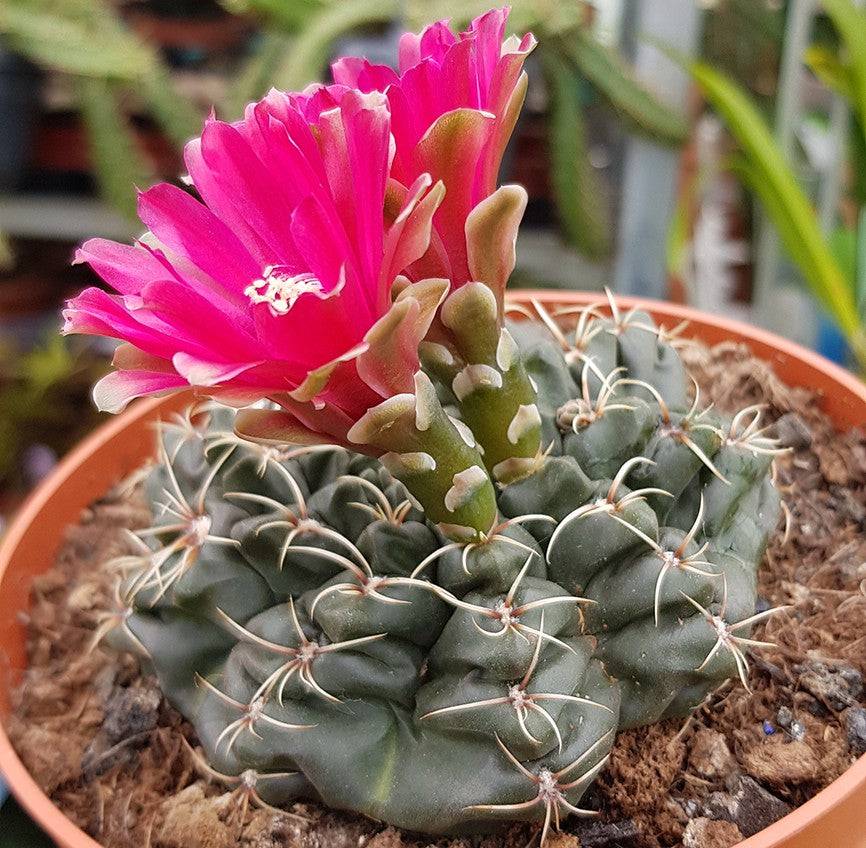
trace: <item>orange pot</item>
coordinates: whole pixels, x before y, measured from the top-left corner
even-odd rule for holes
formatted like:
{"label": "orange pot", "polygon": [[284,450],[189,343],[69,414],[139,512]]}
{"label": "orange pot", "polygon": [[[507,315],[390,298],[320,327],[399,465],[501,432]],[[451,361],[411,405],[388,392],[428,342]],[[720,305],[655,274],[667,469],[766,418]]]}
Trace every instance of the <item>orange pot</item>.
{"label": "orange pot", "polygon": [[[26,667],[25,636],[20,613],[28,608],[31,577],[49,568],[67,525],[77,521],[80,511],[152,451],[151,425],[158,414],[164,415],[183,405],[183,398],[141,401],[94,433],[65,458],[21,509],[0,546],[0,719],[11,711],[9,688],[17,682]],[[681,306],[623,297],[617,301],[624,308],[638,306],[669,327],[686,320],[690,323],[684,334],[712,344],[727,340],[747,342],[756,355],[771,362],[780,378],[790,385],[810,387],[840,430],[866,424],[866,385],[848,372],[805,349],[760,329]],[[866,848],[866,756],[862,756],[848,771],[808,802],[768,828],[738,844],[739,848]],[[98,844],[69,821],[41,791],[18,758],[4,732],[0,728],[0,770],[22,806],[61,848],[99,848]],[[511,301],[527,304],[532,298],[550,304],[582,304],[599,299],[598,295],[574,292],[528,291],[511,293]]]}

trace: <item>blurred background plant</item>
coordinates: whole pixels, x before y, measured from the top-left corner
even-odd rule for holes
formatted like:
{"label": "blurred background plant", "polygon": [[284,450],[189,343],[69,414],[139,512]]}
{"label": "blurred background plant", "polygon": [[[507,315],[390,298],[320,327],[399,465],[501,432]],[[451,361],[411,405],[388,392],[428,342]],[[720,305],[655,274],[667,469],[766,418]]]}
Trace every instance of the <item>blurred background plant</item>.
{"label": "blurred background plant", "polygon": [[55,463],[59,457],[91,430],[104,416],[88,401],[93,382],[108,371],[106,351],[101,351],[77,338],[68,340],[51,331],[39,344],[22,351],[10,338],[0,338],[0,474],[0,491],[9,499],[28,491]]}
{"label": "blurred background plant", "polygon": [[[591,163],[586,110],[601,102],[626,129],[670,146],[684,145],[689,133],[688,121],[642,84],[616,51],[601,42],[593,25],[594,5],[586,2],[563,3],[556,0],[512,0],[508,30],[519,33],[533,31],[539,43],[531,72],[535,72],[526,113],[543,112],[544,124],[539,136],[541,145],[518,163],[519,149],[508,159],[512,173],[504,176],[532,183],[532,175],[519,169],[539,155],[548,166],[542,178],[550,182],[553,220],[565,240],[591,259],[608,258],[613,250],[611,187],[604,185]],[[491,5],[489,0],[471,0],[458,4],[450,0],[309,0],[299,3],[284,3],[277,0],[224,0],[227,7],[239,13],[255,16],[264,26],[264,46],[255,69],[259,77],[287,90],[298,90],[320,75],[334,54],[360,51],[378,62],[396,65],[398,35],[405,30],[417,31],[430,20],[445,19],[462,28]],[[247,87],[245,98],[264,93]],[[516,145],[522,141],[518,128]]]}
{"label": "blurred background plant", "polygon": [[[788,79],[782,79],[787,96],[776,105],[776,128],[766,116],[767,104],[751,95],[746,85],[708,61],[684,61],[704,96],[736,142],[736,149],[722,164],[744,184],[773,225],[788,258],[795,264],[814,299],[844,339],[846,349],[839,354],[866,375],[866,11],[853,0],[793,1],[788,8],[788,27],[792,34],[785,48],[797,52],[801,38],[810,38],[812,43],[788,64]],[[800,109],[797,103],[797,75],[801,62],[838,98],[824,112]],[[765,308],[773,308],[772,279],[767,290],[758,292]],[[828,173],[822,187],[816,173],[822,166]]]}
{"label": "blurred background plant", "polygon": [[[131,220],[136,220],[134,185],[145,187],[156,180],[155,163],[136,140],[132,116],[133,110],[148,115],[173,148],[178,148],[201,129],[201,110],[179,92],[157,43],[136,33],[132,25],[146,19],[135,14],[138,4],[122,5],[102,0],[6,0],[0,8],[0,32],[7,49],[41,69],[62,73],[87,134],[94,176],[104,199]],[[202,2],[176,4],[155,3],[154,16],[163,5],[181,6],[188,14],[191,6],[202,7]]]}

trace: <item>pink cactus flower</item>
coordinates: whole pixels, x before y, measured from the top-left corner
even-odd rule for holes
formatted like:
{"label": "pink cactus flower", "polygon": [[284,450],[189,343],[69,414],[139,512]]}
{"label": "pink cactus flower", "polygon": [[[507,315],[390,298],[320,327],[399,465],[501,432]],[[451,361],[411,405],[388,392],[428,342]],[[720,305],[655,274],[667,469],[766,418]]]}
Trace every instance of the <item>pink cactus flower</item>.
{"label": "pink cactus flower", "polygon": [[473,278],[467,256],[465,226],[471,212],[495,191],[502,157],[525,96],[526,77],[521,68],[536,42],[532,34],[503,41],[508,9],[493,10],[475,19],[467,31],[455,35],[444,20],[427,27],[420,35],[408,33],[401,38],[399,53],[399,75],[388,67],[373,65],[364,59],[344,58],[333,64],[334,81],[367,92],[384,91],[390,104],[396,149],[392,174],[403,185],[409,185],[423,172],[444,183],[447,193],[434,218],[435,231],[430,250],[415,274],[447,277],[455,287]]}
{"label": "pink cactus flower", "polygon": [[[424,173],[401,186],[389,178],[394,154],[389,104],[382,94],[332,86],[296,96],[273,91],[233,125],[211,118],[185,151],[185,163],[201,202],[183,189],[162,183],[139,195],[139,214],[149,231],[133,247],[95,238],[81,246],[76,261],[87,262],[117,294],[91,287],[68,302],[64,332],[99,334],[123,340],[115,358],[116,369],[97,385],[94,394],[100,408],[117,411],[134,397],[195,386],[209,394],[240,405],[271,397],[303,427],[345,444],[347,431],[366,411],[397,393],[414,392],[418,347],[448,286],[444,281],[402,282],[398,295],[392,299],[392,284],[429,246],[432,217],[443,190]],[[383,227],[387,194],[399,200]]]}

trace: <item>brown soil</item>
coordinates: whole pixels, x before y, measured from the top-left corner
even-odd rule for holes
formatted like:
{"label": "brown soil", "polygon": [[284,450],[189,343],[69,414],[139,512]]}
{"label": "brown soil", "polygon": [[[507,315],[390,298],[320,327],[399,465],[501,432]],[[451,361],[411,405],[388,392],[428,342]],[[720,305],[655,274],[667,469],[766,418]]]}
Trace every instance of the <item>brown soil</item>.
{"label": "brown soil", "polygon": [[[759,591],[767,606],[791,605],[759,628],[755,637],[775,643],[752,657],[748,693],[738,681],[725,684],[691,717],[620,734],[608,767],[582,804],[601,811],[599,819],[569,819],[547,839],[547,848],[727,848],[772,822],[838,777],[866,747],[866,713],[862,683],[866,665],[866,437],[861,431],[837,435],[806,390],[790,390],[740,346],[722,345],[708,356],[695,348],[684,353],[706,399],[728,409],[763,402],[778,434],[793,450],[778,461],[778,482],[790,512],[787,540],[781,530],[769,549]],[[518,825],[501,836],[435,840],[403,833],[359,816],[333,812],[312,804],[295,804],[288,813],[256,807],[243,792],[209,783],[190,746],[196,745],[192,729],[164,702],[153,680],[141,677],[135,660],[92,645],[96,631],[113,616],[114,577],[99,565],[127,549],[126,528],[143,526],[148,518],[145,506],[120,488],[86,511],[79,526],[72,528],[54,569],[35,581],[30,619],[31,668],[16,698],[16,708],[7,730],[34,778],[74,822],[109,848],[222,848],[233,845],[248,848],[518,848],[537,843],[538,826]]]}

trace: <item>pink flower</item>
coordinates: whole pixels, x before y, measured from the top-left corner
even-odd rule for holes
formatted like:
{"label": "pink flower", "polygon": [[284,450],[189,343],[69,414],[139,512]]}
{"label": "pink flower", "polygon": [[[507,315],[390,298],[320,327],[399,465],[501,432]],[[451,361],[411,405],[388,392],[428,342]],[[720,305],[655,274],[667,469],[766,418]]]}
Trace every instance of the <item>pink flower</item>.
{"label": "pink flower", "polygon": [[536,43],[532,35],[502,41],[509,10],[498,8],[475,19],[467,31],[454,35],[444,21],[428,26],[420,35],[406,34],[401,39],[399,53],[399,75],[388,67],[372,65],[364,59],[344,58],[333,65],[334,81],[366,92],[385,91],[391,110],[396,150],[391,174],[404,185],[409,185],[424,172],[445,183],[446,195],[434,218],[435,232],[431,248],[417,274],[445,276],[455,287],[473,278],[467,259],[465,225],[470,213],[495,191],[501,159],[524,99],[526,80],[521,67]]}
{"label": "pink flower", "polygon": [[[428,249],[433,214],[443,193],[425,173],[398,187],[389,178],[393,152],[389,106],[384,96],[332,85],[300,96],[272,92],[234,125],[209,119],[200,138],[188,143],[184,161],[202,202],[177,187],[161,184],[139,195],[139,214],[150,231],[131,247],[96,238],[82,245],[76,261],[88,262],[117,295],[92,287],[67,303],[64,331],[105,335],[125,341],[114,358],[117,369],[99,383],[94,392],[99,407],[117,412],[133,397],[194,386],[230,402],[246,404],[269,396],[306,428],[343,442],[349,429],[366,411],[397,393],[414,392],[418,347],[447,288],[443,281],[402,282],[400,294],[392,301],[392,283]],[[382,226],[386,197],[401,198],[388,226]]]}

